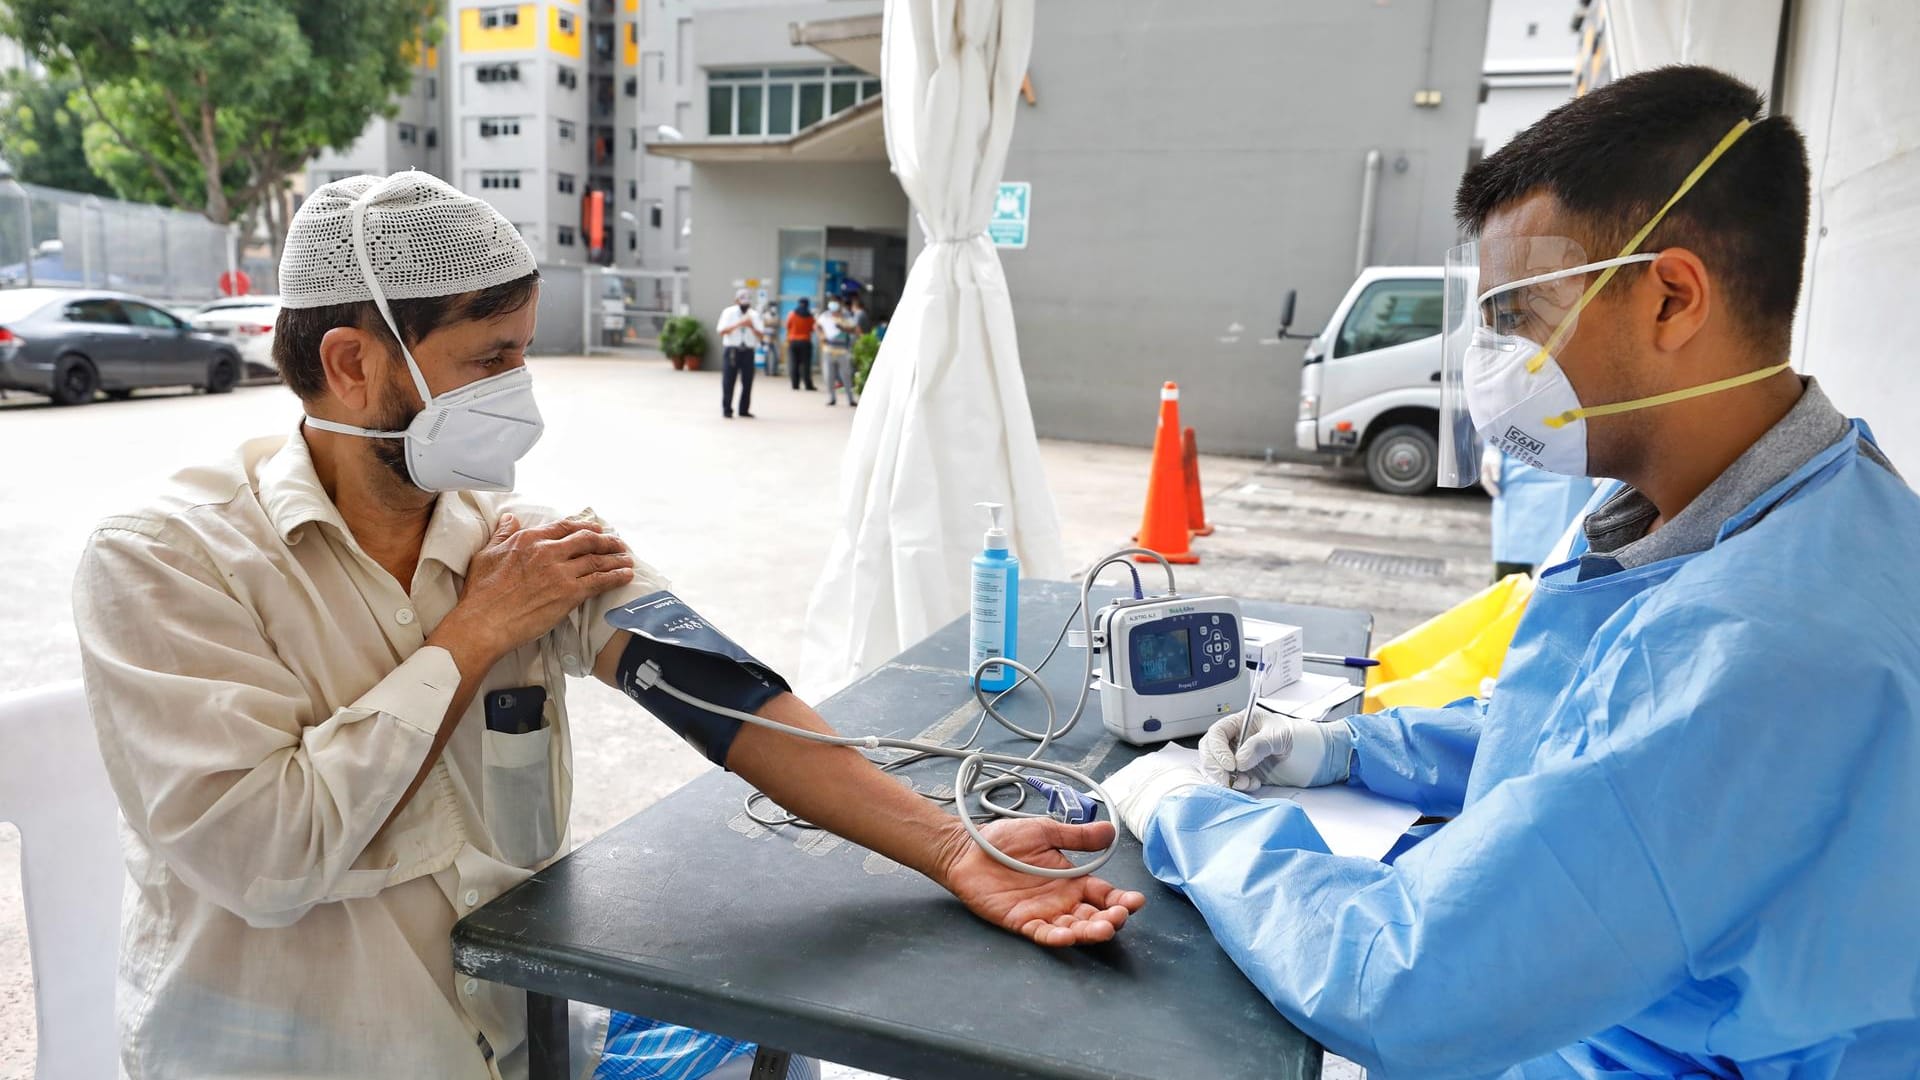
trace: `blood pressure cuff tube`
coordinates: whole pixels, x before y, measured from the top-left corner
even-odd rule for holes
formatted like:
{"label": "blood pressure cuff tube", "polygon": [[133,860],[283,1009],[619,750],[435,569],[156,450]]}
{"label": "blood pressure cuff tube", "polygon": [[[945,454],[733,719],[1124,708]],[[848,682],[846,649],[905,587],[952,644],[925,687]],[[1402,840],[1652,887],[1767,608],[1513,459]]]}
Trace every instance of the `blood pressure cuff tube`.
{"label": "blood pressure cuff tube", "polygon": [[658,666],[662,679],[692,697],[750,714],[790,688],[784,679],[724,635],[670,591],[658,591],[607,613],[608,625],[631,633],[631,640],[621,657],[616,672],[618,689],[646,709],[714,763],[724,768],[728,751],[743,722],[680,701],[659,687],[639,688],[634,675],[649,660]]}

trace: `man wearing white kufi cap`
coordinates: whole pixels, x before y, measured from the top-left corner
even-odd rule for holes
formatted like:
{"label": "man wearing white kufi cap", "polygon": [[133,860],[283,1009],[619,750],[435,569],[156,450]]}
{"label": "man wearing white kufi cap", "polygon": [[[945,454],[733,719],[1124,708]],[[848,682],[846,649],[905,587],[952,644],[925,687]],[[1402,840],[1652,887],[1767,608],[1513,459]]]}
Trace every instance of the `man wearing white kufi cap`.
{"label": "man wearing white kufi cap", "polygon": [[[304,412],[291,434],[246,442],[230,460],[185,471],[148,507],[104,521],[90,539],[76,583],[75,610],[91,712],[124,818],[132,883],[121,950],[122,1074],[142,1078],[226,1076],[508,1078],[526,1075],[524,995],[453,972],[448,939],[454,922],[567,851],[572,769],[565,676],[613,678],[630,636],[607,625],[606,614],[666,585],[589,511],[566,517],[512,499],[514,466],[542,434],[525,353],[534,333],[539,274],[523,239],[493,208],[422,172],[336,181],[311,194],[293,221],[282,260],[275,358]],[[1074,920],[1099,882],[1040,879],[1000,869],[947,817],[845,748],[823,747],[750,726],[709,754],[800,815],[930,875],[984,918],[1052,945],[1110,938],[1138,894],[1102,895],[1111,910]],[[752,1047],[627,1017],[604,1018],[580,1040],[584,1051],[670,1045],[680,1055],[647,1075],[716,1076],[745,1065]],[[997,842],[1035,857],[1058,857],[1055,845],[1104,847],[1107,827],[1005,822]],[[824,730],[824,721],[781,686],[752,707],[766,717]]]}

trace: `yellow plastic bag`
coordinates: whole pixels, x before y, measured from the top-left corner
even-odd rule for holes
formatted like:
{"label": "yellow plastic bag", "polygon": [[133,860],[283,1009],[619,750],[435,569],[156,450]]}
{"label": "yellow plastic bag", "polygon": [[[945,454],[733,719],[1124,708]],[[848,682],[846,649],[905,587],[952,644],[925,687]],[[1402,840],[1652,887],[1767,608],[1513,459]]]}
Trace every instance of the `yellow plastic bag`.
{"label": "yellow plastic bag", "polygon": [[1534,589],[1532,577],[1514,573],[1453,608],[1428,620],[1379,647],[1372,655],[1380,664],[1369,670],[1364,709],[1370,713],[1397,705],[1435,707],[1479,693],[1483,680],[1498,675],[1512,637]]}

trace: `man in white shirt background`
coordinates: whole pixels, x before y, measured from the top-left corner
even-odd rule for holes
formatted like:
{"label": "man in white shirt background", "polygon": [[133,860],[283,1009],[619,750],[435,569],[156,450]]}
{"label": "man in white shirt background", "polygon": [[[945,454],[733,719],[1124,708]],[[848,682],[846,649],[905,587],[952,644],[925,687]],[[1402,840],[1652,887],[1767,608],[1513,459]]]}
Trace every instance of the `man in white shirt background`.
{"label": "man in white shirt background", "polygon": [[[510,499],[514,467],[542,430],[524,354],[533,334],[538,275],[522,239],[492,208],[420,173],[329,183],[303,203],[286,242],[275,356],[305,413],[291,435],[250,441],[230,460],[186,471],[150,506],[102,522],[90,541],[76,582],[75,613],[92,716],[123,816],[132,884],[121,945],[120,1031],[123,1075],[142,1079],[210,1076],[512,1078],[526,1073],[523,994],[452,971],[449,935],[454,922],[567,851],[573,768],[565,692],[568,675],[612,682],[628,641],[605,622],[605,613],[665,585],[589,512],[568,518]],[[989,921],[1049,946],[1108,940],[1143,899],[1090,878],[1054,882],[1005,870],[972,845],[955,820],[877,771],[857,753],[745,727],[718,760],[795,813],[928,875]],[[1031,820],[994,824],[996,843],[1016,857],[1065,865],[1059,848],[1102,848],[1112,828]],[[777,693],[755,711],[793,726],[826,728],[793,694]],[[740,883],[678,882],[675,888],[738,887]]]}
{"label": "man in white shirt background", "polygon": [[734,304],[724,308],[715,325],[723,352],[722,386],[723,390],[723,416],[730,419],[734,414],[734,389],[737,377],[740,385],[738,413],[743,417],[753,418],[750,408],[756,349],[767,336],[761,313],[751,305],[751,293],[744,289],[736,292]]}

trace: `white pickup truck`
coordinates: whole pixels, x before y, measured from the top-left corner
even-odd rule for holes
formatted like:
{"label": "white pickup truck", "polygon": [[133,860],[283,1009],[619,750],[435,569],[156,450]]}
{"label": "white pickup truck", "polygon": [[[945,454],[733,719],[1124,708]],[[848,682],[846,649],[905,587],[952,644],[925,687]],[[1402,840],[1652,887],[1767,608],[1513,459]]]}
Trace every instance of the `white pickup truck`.
{"label": "white pickup truck", "polygon": [[[1442,268],[1438,266],[1367,267],[1352,285],[1324,329],[1309,340],[1302,361],[1301,391],[1295,441],[1300,449],[1335,456],[1344,462],[1360,458],[1374,487],[1393,494],[1417,495],[1434,488],[1437,474],[1437,439],[1441,386]],[[1293,296],[1288,295],[1281,333],[1283,339],[1292,316]]]}

